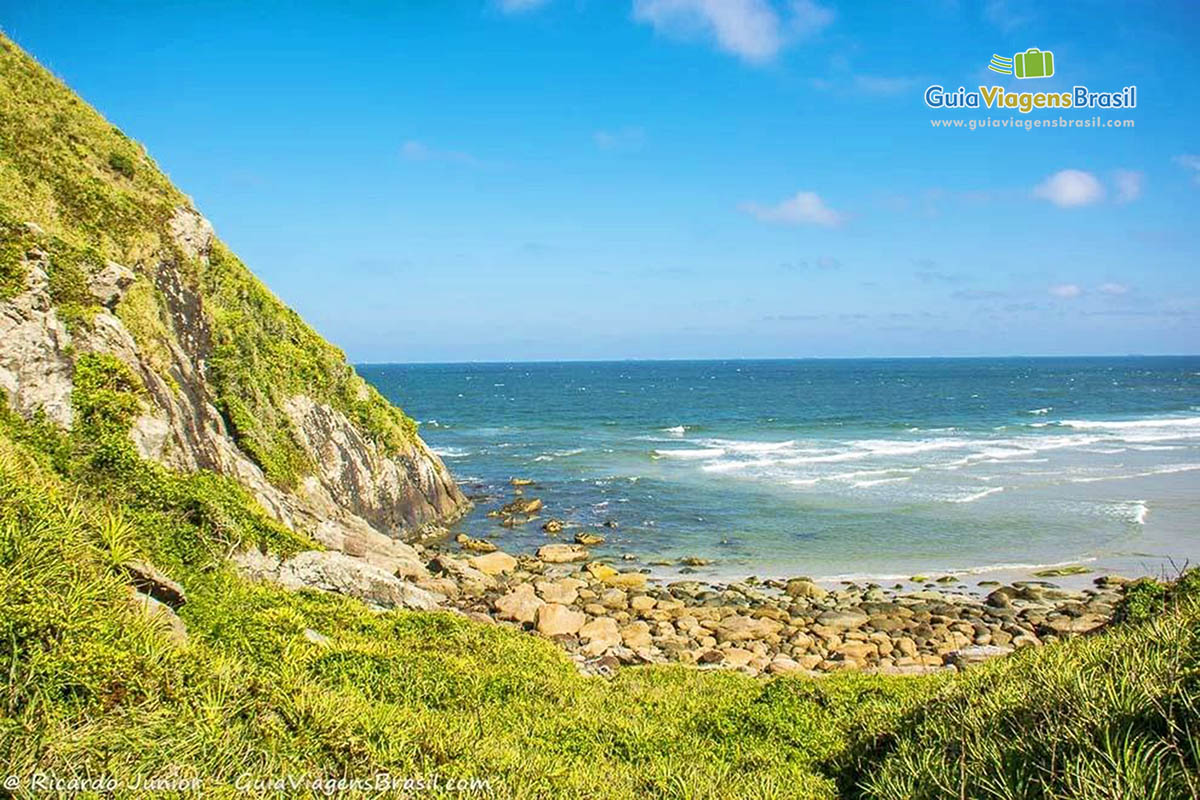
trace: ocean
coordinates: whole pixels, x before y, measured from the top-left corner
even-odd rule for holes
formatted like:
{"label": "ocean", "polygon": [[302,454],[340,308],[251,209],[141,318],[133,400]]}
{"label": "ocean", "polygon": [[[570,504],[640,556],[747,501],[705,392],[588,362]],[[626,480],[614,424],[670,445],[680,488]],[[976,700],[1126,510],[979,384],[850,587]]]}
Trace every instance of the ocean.
{"label": "ocean", "polygon": [[[556,516],[572,524],[563,538],[580,529],[600,531],[608,540],[594,554],[664,574],[716,579],[805,575],[823,580],[904,580],[917,575],[1012,576],[1055,565],[1081,564],[1097,572],[1159,574],[1200,558],[1200,357],[1123,357],[1119,358],[1043,358],[602,362],[360,365],[359,373],[421,423],[421,433],[478,505],[454,530],[489,539],[510,553],[529,552],[550,540],[537,521],[511,530],[485,513],[512,498],[511,477],[534,480],[526,495],[544,499],[543,519]],[[712,563],[685,567],[681,559],[702,559]]]}

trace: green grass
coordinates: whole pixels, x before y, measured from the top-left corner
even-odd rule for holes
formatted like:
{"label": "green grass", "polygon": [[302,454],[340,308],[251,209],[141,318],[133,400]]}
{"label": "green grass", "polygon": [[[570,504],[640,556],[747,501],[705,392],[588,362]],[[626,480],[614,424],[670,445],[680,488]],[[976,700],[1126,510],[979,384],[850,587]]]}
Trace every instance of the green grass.
{"label": "green grass", "polygon": [[[442,614],[369,611],[362,603],[333,595],[291,592],[241,579],[202,546],[189,551],[149,530],[143,507],[100,501],[98,488],[70,484],[39,455],[0,435],[0,657],[9,680],[0,683],[0,760],[9,772],[106,773],[127,780],[171,764],[219,789],[244,772],[369,776],[382,769],[398,775],[476,776],[489,779],[499,797],[832,797],[835,784],[820,765],[840,750],[852,731],[898,715],[933,684],[849,676],[822,683],[782,682],[767,685],[736,674],[708,674],[679,667],[622,671],[613,681],[579,676],[558,647],[522,633]],[[189,645],[176,647],[131,607],[115,566],[132,557],[153,558],[187,586]],[[212,542],[216,533],[186,513],[186,502],[173,509],[198,542]],[[312,644],[302,635],[308,627],[330,637],[330,644]],[[104,495],[123,495],[119,478]],[[156,512],[168,516],[174,505],[166,502]]]}
{"label": "green grass", "polygon": [[[1200,761],[1200,573],[1189,573],[1174,585],[1136,590],[1122,607],[1123,623],[1100,635],[1024,651],[963,674],[908,678],[844,673],[821,679],[778,678],[767,681],[676,666],[624,668],[612,679],[582,677],[554,644],[511,629],[477,623],[445,613],[376,612],[349,598],[249,582],[230,569],[225,554],[244,545],[284,553],[311,545],[267,519],[239,486],[213,474],[178,475],[138,459],[126,434],[145,392],[134,375],[113,357],[88,353],[77,361],[73,401],[78,425],[69,435],[44,421],[0,413],[0,667],[0,760],[11,773],[52,772],[60,777],[104,774],[122,781],[159,774],[165,764],[204,781],[205,796],[235,796],[238,777],[245,774],[367,778],[381,771],[400,776],[474,777],[489,780],[493,796],[521,798],[1170,798],[1190,796]],[[118,567],[131,559],[150,560],[186,586],[189,643],[176,646],[131,604]],[[329,639],[317,644],[304,635],[310,628]]]}
{"label": "green grass", "polygon": [[[182,277],[185,288],[201,299],[214,348],[208,359],[214,400],[238,442],[277,486],[291,487],[312,470],[281,407],[286,398],[302,392],[341,411],[391,454],[404,449],[416,434],[416,423],[388,402],[354,372],[339,349],[326,342],[266,288],[227,248],[217,242],[211,259],[189,259],[172,240],[168,224],[177,207],[190,207],[190,200],[176,189],[139,145],[114,127],[5,37],[0,34],[0,301],[20,291],[24,281],[23,256],[32,246],[49,252],[50,290],[60,314],[71,328],[88,325],[97,309],[87,290],[87,278],[111,259],[140,274],[135,290],[116,310],[150,362],[170,383],[170,344],[185,338],[175,330],[157,282],[160,264],[170,264]],[[25,222],[35,222],[45,233],[40,237],[25,230]]]}

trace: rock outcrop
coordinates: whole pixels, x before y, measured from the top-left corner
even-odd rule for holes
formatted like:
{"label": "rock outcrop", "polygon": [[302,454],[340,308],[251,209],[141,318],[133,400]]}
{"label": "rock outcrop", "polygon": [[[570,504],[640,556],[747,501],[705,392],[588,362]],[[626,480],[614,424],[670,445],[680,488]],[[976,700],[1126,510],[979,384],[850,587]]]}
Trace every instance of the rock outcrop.
{"label": "rock outcrop", "polygon": [[[91,270],[86,288],[95,302],[86,325],[68,325],[52,294],[49,276],[57,268],[50,250],[34,243],[24,254],[25,289],[0,303],[0,388],[9,407],[28,417],[38,413],[67,430],[74,424],[71,400],[75,358],[89,352],[112,354],[129,366],[145,385],[143,411],[129,434],[141,456],[180,471],[210,470],[236,478],[274,519],[361,564],[290,562],[260,573],[286,583],[331,586],[343,592],[351,575],[366,588],[351,591],[381,605],[434,606],[437,598],[419,596],[415,586],[381,588],[380,577],[415,580],[429,576],[413,551],[398,548],[398,541],[431,525],[445,524],[463,513],[469,504],[438,457],[415,434],[398,449],[387,450],[339,410],[299,393],[287,399],[279,411],[291,423],[297,445],[313,469],[294,486],[283,488],[270,482],[260,466],[238,443],[217,406],[207,372],[213,339],[205,299],[171,257],[160,257],[135,269],[110,261]],[[142,283],[160,303],[165,334],[151,353],[145,341],[139,342],[122,318],[127,295]],[[178,207],[169,225],[177,249],[190,258],[207,259],[214,245],[212,226],[191,208]],[[31,241],[42,241],[39,228],[27,225]]]}

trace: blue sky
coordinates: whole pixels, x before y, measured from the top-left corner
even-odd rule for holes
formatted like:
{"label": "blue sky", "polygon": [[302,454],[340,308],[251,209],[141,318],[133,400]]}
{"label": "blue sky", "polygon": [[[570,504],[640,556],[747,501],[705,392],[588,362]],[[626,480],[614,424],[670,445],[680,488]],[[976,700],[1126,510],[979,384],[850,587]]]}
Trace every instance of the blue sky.
{"label": "blue sky", "polygon": [[[1200,350],[1200,106],[1200,8],[1194,2],[1126,3],[953,2],[857,3],[810,0],[499,0],[372,3],[73,3],[0,1],[0,27],[148,150],[258,275],[355,361],[524,360],[528,359],[1178,353]],[[1017,118],[1015,111],[933,111],[923,104],[926,85],[1036,91],[1138,87],[1138,108],[1098,113],[1136,123],[1125,129],[933,129],[930,119]],[[1044,80],[1019,80],[986,70],[991,54],[1010,55],[1031,47],[1054,51],[1056,75]],[[1097,112],[1071,111],[1028,116],[1086,118]]]}

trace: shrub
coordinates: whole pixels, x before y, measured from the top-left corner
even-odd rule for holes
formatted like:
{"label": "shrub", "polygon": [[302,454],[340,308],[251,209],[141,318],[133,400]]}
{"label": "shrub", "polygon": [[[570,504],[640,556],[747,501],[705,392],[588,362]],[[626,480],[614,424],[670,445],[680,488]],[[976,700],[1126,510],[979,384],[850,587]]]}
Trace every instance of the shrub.
{"label": "shrub", "polygon": [[1165,610],[1168,594],[1167,586],[1151,578],[1142,578],[1127,585],[1121,602],[1116,610],[1115,616],[1118,621],[1141,622],[1148,621],[1162,614]]}
{"label": "shrub", "polygon": [[109,155],[108,162],[109,167],[116,173],[127,179],[133,179],[135,172],[134,162],[127,156],[121,153],[114,152]]}

